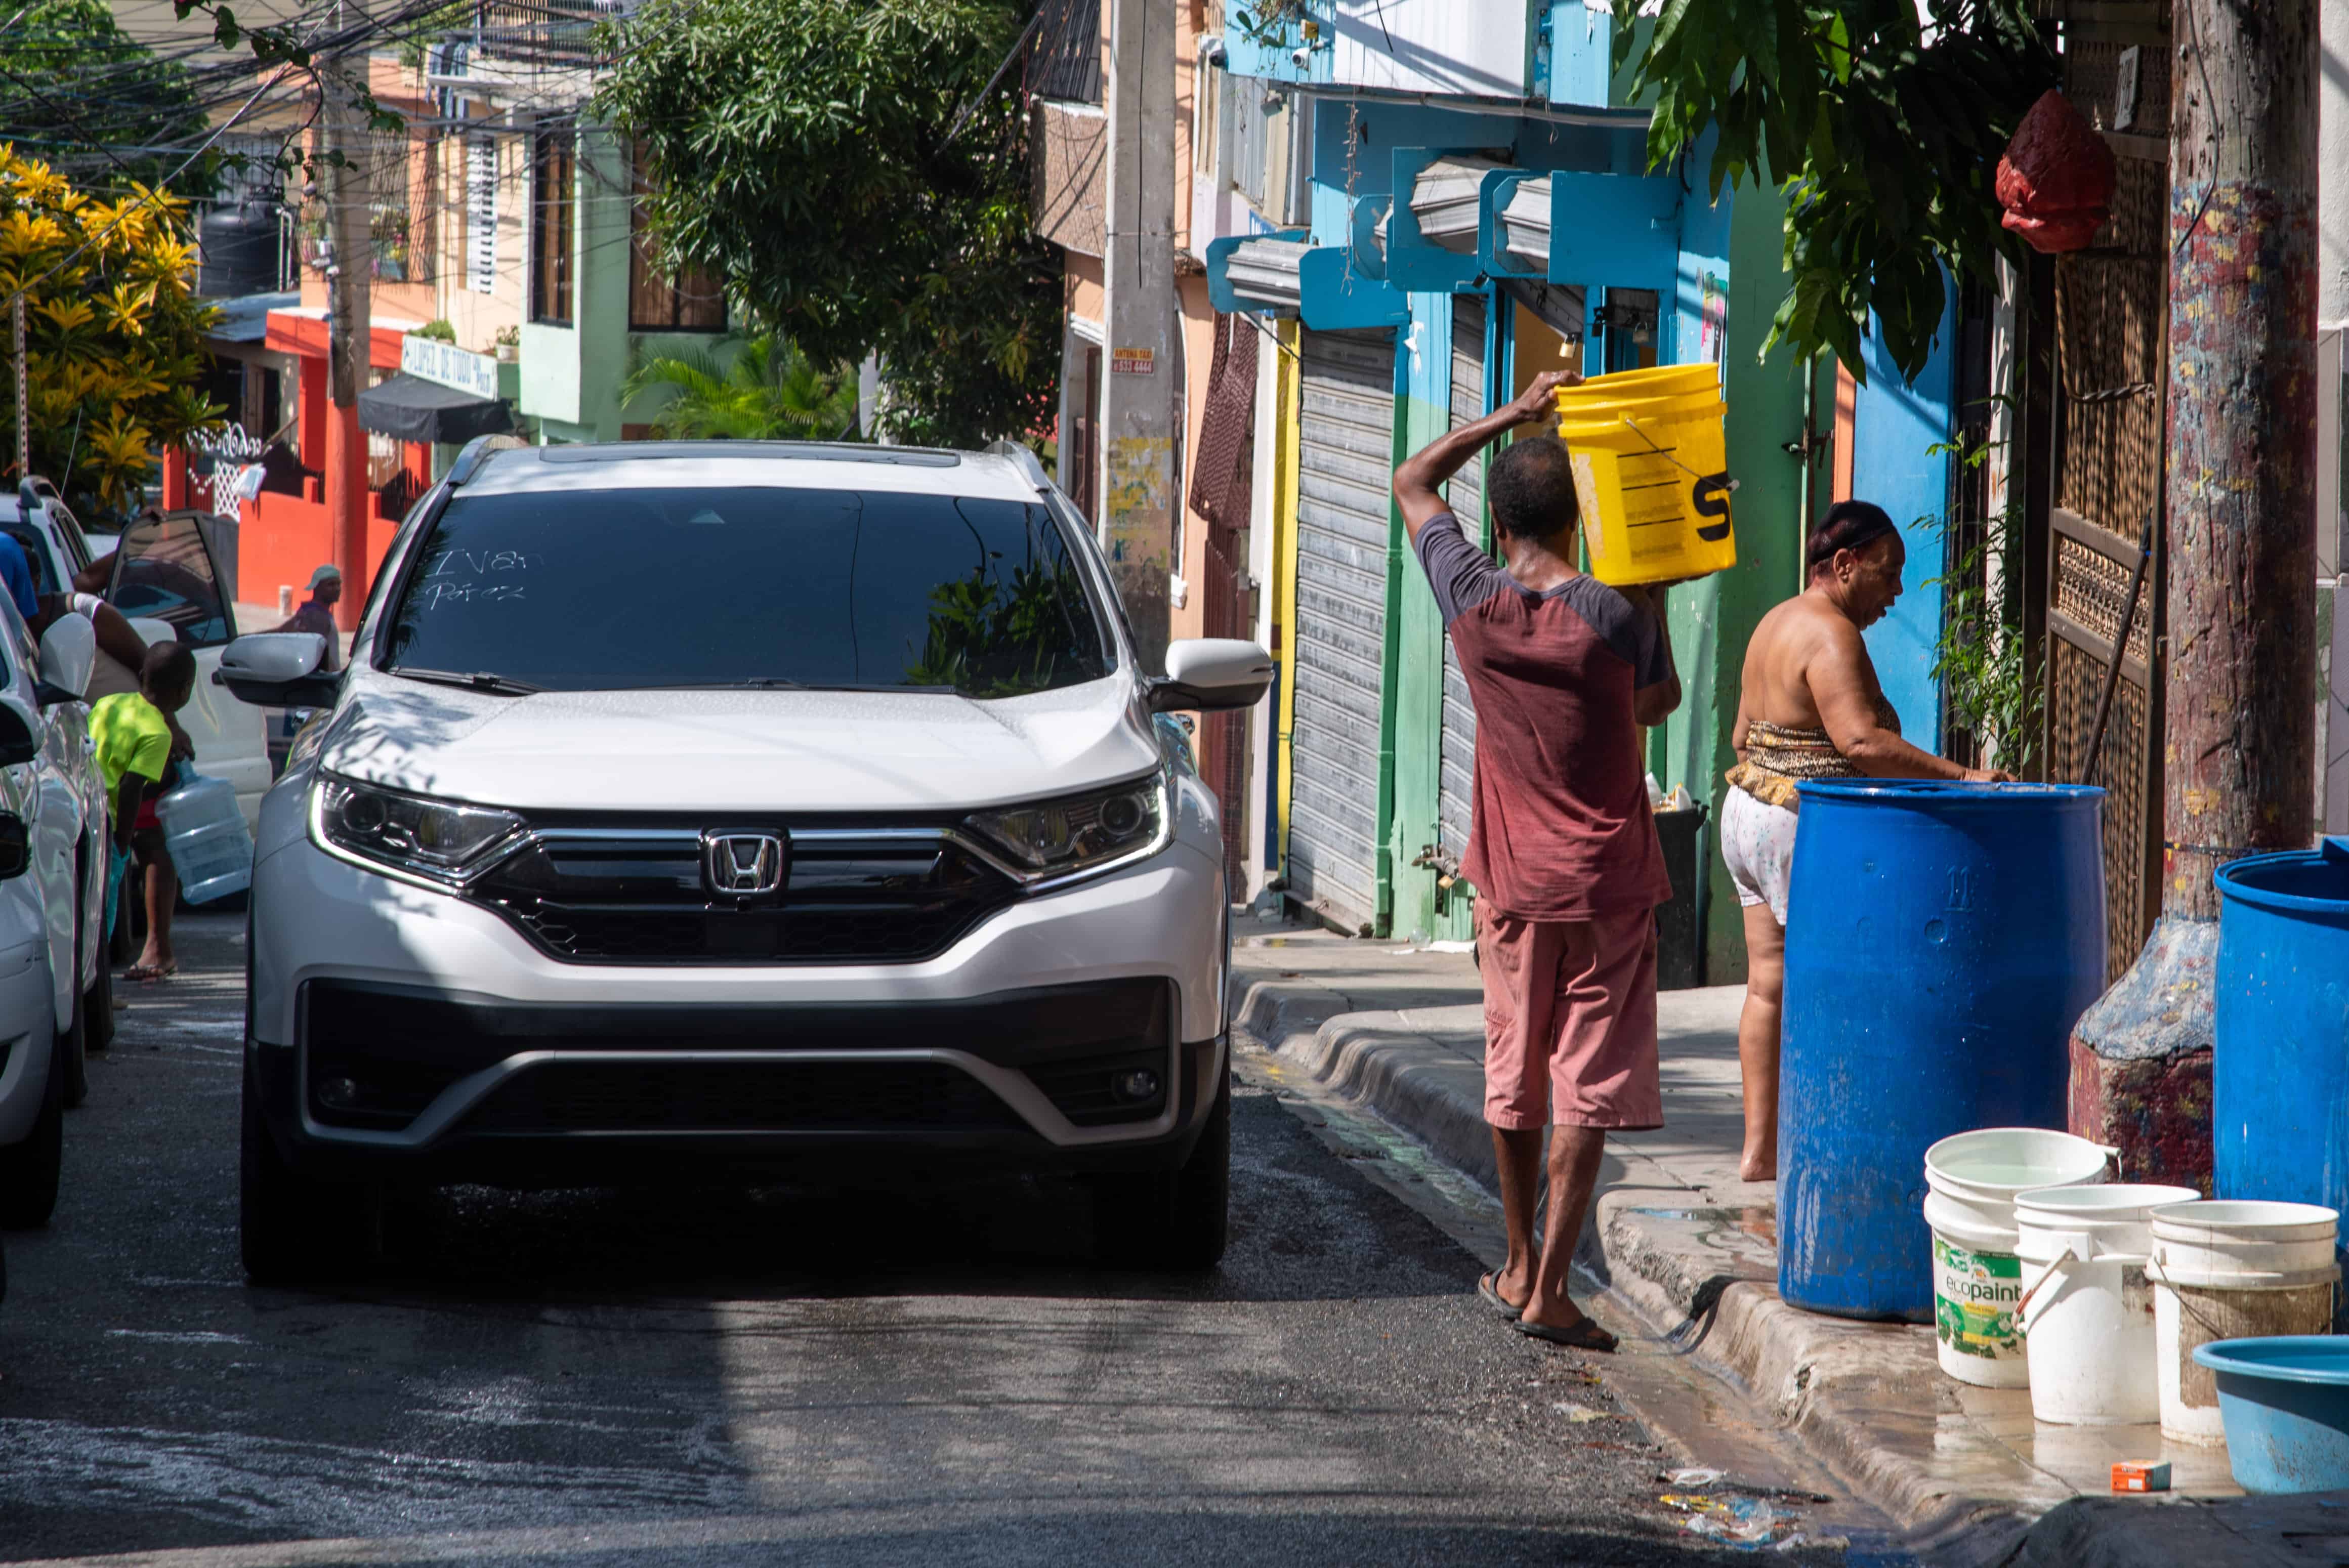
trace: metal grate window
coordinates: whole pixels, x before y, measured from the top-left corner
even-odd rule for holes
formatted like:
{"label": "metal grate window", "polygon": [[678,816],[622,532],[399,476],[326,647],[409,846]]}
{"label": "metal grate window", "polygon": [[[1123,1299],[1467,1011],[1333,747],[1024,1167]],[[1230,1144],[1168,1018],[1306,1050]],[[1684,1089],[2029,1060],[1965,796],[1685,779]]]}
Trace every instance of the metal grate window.
{"label": "metal grate window", "polygon": [[466,138],[466,269],[468,286],[474,292],[486,294],[494,293],[497,263],[496,234],[498,171],[496,141],[492,136],[476,133]]}
{"label": "metal grate window", "polygon": [[1094,104],[1102,103],[1102,39],[1099,0],[1044,0],[1036,44],[1027,67],[1026,89],[1030,97]]}
{"label": "metal grate window", "polygon": [[543,132],[534,138],[533,164],[530,294],[530,319],[550,325],[569,325],[573,320],[575,191],[575,143],[570,131]]}

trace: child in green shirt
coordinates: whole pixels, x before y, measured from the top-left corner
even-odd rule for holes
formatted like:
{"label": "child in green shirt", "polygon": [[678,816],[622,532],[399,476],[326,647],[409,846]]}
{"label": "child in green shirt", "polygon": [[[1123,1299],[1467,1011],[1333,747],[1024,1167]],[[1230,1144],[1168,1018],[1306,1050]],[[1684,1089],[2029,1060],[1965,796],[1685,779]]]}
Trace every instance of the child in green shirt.
{"label": "child in green shirt", "polygon": [[148,648],[140,668],[140,691],[105,696],[91,707],[90,730],[112,814],[112,835],[116,852],[132,851],[143,872],[150,934],[139,963],[125,973],[126,979],[147,981],[168,979],[177,969],[169,930],[177,894],[176,877],[149,802],[161,795],[177,758],[193,754],[171,717],[191,699],[196,673],[194,655],[181,643],[160,642]]}

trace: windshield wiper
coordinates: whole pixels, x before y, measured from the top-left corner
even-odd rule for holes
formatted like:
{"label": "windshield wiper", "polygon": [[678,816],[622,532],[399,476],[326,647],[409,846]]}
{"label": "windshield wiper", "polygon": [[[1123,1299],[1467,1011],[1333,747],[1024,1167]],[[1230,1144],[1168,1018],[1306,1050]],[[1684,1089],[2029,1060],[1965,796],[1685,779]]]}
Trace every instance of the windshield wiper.
{"label": "windshield wiper", "polygon": [[388,672],[404,678],[465,688],[492,695],[519,696],[539,694],[546,690],[543,686],[485,672],[467,673],[401,667]]}
{"label": "windshield wiper", "polygon": [[729,681],[678,684],[630,688],[644,690],[710,691],[724,690],[786,690],[817,692],[874,693],[953,693],[957,689],[949,686],[924,686],[892,683],[809,683],[781,676],[755,676]]}

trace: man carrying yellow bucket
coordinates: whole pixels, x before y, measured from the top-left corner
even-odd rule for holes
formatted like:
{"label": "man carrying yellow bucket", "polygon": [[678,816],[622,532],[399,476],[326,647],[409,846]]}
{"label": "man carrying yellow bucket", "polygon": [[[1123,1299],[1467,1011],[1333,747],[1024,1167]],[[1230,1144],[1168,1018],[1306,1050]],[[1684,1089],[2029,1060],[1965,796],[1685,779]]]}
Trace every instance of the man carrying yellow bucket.
{"label": "man carrying yellow bucket", "polygon": [[[1485,994],[1485,1116],[1493,1130],[1508,1243],[1505,1267],[1479,1281],[1479,1292],[1525,1335],[1578,1348],[1611,1351],[1616,1341],[1569,1299],[1570,1256],[1592,1198],[1607,1131],[1661,1127],[1654,909],[1671,894],[1645,789],[1639,729],[1662,722],[1682,696],[1656,589],[1610,587],[1576,566],[1583,455],[1553,435],[1517,439],[1491,462],[1485,483],[1506,571],[1465,538],[1438,490],[1479,449],[1513,428],[1553,420],[1557,391],[1579,378],[1548,372],[1505,408],[1438,439],[1395,471],[1393,491],[1458,655],[1477,714],[1473,824],[1463,872],[1477,891],[1477,938]],[[1549,1212],[1538,1248],[1532,1230],[1548,1122]]]}

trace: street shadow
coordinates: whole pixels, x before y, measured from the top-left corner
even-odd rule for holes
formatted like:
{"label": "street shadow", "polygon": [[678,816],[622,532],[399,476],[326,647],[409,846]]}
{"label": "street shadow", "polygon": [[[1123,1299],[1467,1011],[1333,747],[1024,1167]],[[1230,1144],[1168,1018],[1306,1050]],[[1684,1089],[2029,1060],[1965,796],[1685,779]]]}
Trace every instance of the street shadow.
{"label": "street shadow", "polygon": [[1090,1189],[1071,1176],[905,1171],[787,1183],[716,1181],[534,1191],[460,1186],[398,1195],[388,1204],[377,1271],[335,1295],[516,1303],[586,1295],[615,1302],[685,1298],[848,1300],[864,1297],[1042,1297],[1072,1300],[1280,1302],[1457,1296],[1468,1264],[1454,1242],[1319,1144],[1269,1095],[1242,1088],[1234,1092],[1235,1144],[1230,1246],[1220,1267],[1198,1274],[1111,1267],[1095,1262],[1098,1216]]}

